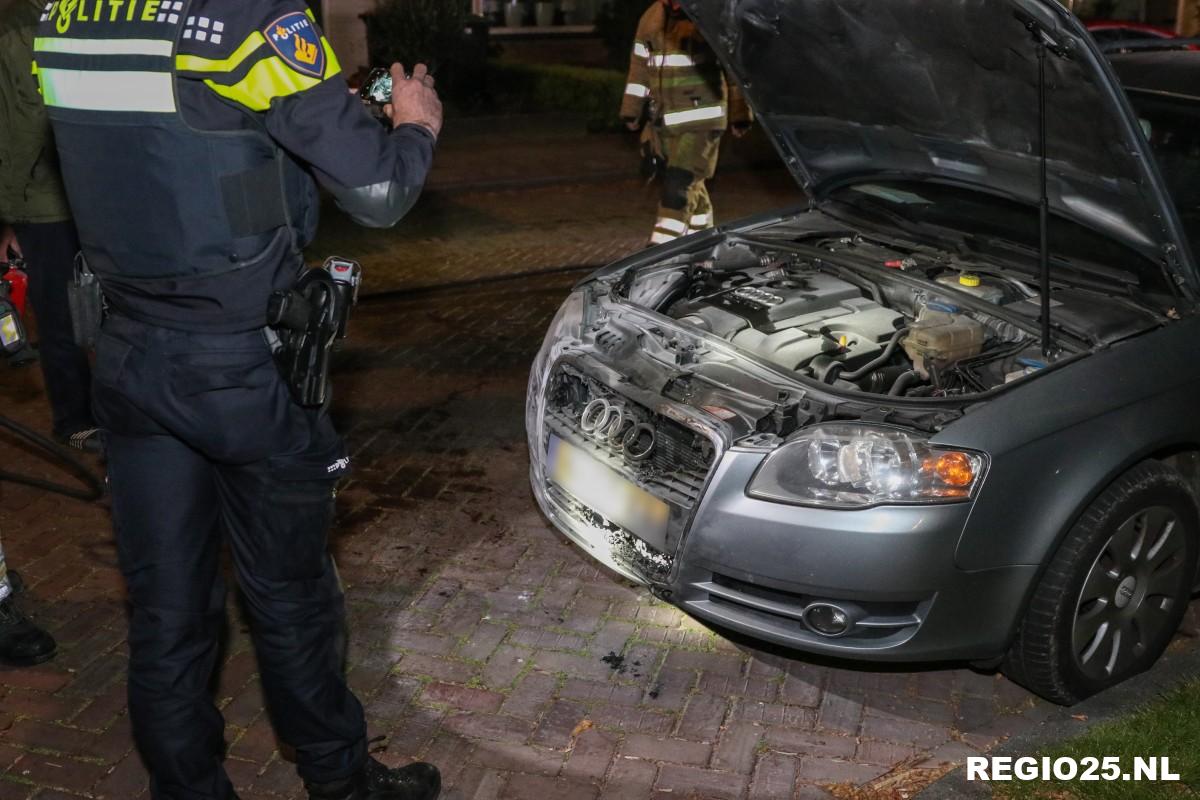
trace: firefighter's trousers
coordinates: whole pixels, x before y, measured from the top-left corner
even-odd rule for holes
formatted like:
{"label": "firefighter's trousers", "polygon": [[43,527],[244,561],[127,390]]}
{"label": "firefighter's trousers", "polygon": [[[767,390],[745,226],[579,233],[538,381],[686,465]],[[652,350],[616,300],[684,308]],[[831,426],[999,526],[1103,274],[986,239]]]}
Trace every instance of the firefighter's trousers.
{"label": "firefighter's trousers", "polygon": [[667,132],[658,135],[661,152],[666,162],[666,168],[662,178],[662,195],[651,243],[660,244],[690,233],[712,227],[715,223],[713,209],[705,181],[712,178],[717,168],[722,131],[695,131],[675,134]]}
{"label": "firefighter's trousers", "polygon": [[335,482],[347,469],[344,447],[325,414],[296,406],[280,377],[261,333],[199,334],[172,331],[113,316],[106,323],[97,351],[94,401],[99,422],[110,431],[108,465],[120,565],[127,582],[132,612],[129,637],[129,708],[135,740],[150,771],[154,800],[228,799],[233,790],[221,763],[224,724],[210,694],[226,595],[220,564],[221,542],[228,541],[251,630],[268,711],[279,739],[295,749],[300,775],[315,782],[335,781],[356,771],[367,756],[362,706],[346,685],[343,674],[344,602],[325,539],[333,516]]}

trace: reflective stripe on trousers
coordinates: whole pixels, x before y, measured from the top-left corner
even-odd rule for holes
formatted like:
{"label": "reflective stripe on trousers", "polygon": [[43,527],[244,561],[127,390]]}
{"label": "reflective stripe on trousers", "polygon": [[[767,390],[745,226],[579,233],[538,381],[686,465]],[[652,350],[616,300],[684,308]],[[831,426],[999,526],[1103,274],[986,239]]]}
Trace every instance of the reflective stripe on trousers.
{"label": "reflective stripe on trousers", "polygon": [[692,216],[689,222],[688,229],[689,233],[705,230],[713,226],[712,216],[709,212],[702,214],[697,214]]}
{"label": "reflective stripe on trousers", "polygon": [[659,244],[672,241],[688,233],[688,224],[681,220],[661,215],[656,221],[650,240],[651,244]]}

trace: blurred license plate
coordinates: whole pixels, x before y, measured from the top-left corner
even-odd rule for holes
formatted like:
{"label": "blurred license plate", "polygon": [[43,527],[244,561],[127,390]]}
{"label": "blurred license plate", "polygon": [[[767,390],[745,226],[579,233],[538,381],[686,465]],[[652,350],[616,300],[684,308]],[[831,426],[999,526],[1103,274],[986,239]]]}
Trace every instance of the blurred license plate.
{"label": "blurred license plate", "polygon": [[551,479],[581,502],[611,522],[621,527],[662,552],[666,548],[666,533],[669,516],[669,505],[625,479],[608,467],[582,450],[555,436],[551,436],[548,449],[548,458]]}

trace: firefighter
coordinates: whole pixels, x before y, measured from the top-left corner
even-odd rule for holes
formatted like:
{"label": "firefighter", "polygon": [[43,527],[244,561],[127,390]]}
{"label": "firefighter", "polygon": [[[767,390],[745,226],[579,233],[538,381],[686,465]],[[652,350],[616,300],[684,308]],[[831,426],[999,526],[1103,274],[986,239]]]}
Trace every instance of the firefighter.
{"label": "firefighter", "polygon": [[225,608],[220,549],[227,540],[249,620],[268,712],[278,738],[292,750],[309,797],[318,800],[430,800],[440,793],[439,771],[426,763],[391,770],[369,755],[363,708],[346,683],[342,667],[344,599],[325,539],[334,513],[334,485],[349,467],[347,452],[324,409],[299,406],[277,367],[266,322],[269,297],[295,285],[318,223],[318,181],[356,222],[373,227],[392,226],[413,207],[430,168],[443,116],[432,78],[421,64],[409,75],[393,64],[394,92],[386,131],[349,91],[334,53],[302,0],[60,0],[46,4],[35,45],[35,62],[83,252],[100,281],[110,310],[97,345],[93,403],[107,436],[107,459],[118,554],[130,601],[129,714],[155,800],[225,800],[236,795],[222,764],[223,722],[209,692]]}
{"label": "firefighter", "polygon": [[649,7],[639,22],[620,114],[629,129],[637,131],[646,117],[642,143],[664,164],[660,205],[650,244],[660,244],[715,225],[714,212],[705,182],[715,175],[723,134],[728,126],[738,138],[745,134],[752,122],[752,115],[737,84],[728,80],[718,59],[693,22],[682,13],[678,0],[660,0]]}

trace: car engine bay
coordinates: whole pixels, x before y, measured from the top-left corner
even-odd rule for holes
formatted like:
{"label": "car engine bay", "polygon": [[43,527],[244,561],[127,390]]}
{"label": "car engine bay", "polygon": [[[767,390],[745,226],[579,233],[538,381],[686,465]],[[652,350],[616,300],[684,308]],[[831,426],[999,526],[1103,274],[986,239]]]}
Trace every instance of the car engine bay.
{"label": "car engine bay", "polygon": [[986,261],[863,238],[814,236],[801,245],[777,246],[770,242],[729,238],[710,250],[644,270],[624,286],[627,299],[722,340],[763,361],[834,388],[895,397],[930,398],[959,397],[986,392],[1035,374],[1061,361],[1161,325],[1168,318],[1144,303],[1056,279],[1051,290],[1053,348],[1045,354],[1038,333],[1040,300],[1035,281]]}

